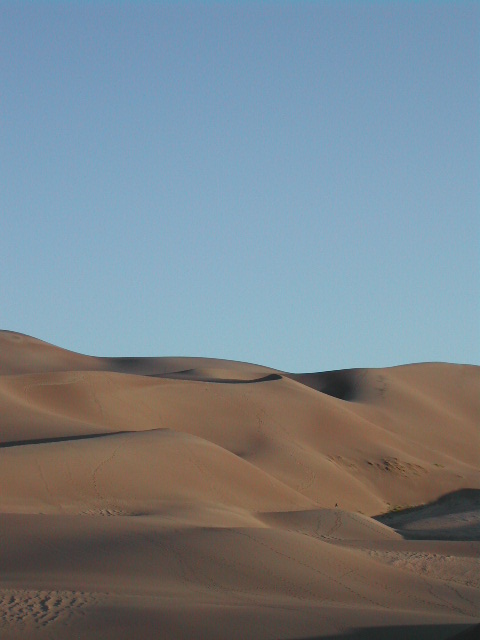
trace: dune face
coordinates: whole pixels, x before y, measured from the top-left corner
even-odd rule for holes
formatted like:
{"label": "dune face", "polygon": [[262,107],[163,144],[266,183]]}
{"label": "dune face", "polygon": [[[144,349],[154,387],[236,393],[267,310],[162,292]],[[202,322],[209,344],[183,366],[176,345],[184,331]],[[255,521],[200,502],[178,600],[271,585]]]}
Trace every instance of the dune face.
{"label": "dune face", "polygon": [[291,374],[256,365],[203,358],[97,358],[73,353],[20,334],[0,331],[0,638],[46,638],[279,639],[322,638],[446,638],[465,633],[479,623],[480,477],[479,469],[480,367],[444,364],[422,364],[383,369]]}

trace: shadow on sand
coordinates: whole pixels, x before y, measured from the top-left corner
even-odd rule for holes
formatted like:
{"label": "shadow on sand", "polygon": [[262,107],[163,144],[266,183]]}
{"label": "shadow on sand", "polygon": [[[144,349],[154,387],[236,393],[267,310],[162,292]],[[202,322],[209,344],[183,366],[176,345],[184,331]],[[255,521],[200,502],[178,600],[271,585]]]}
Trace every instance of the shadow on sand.
{"label": "shadow on sand", "polygon": [[468,626],[470,625],[449,624],[445,625],[417,625],[370,627],[350,631],[344,634],[336,635],[324,635],[314,636],[307,638],[290,638],[287,640],[478,640],[480,637],[480,625]]}
{"label": "shadow on sand", "polygon": [[120,434],[131,433],[126,431],[119,431],[115,432],[111,432],[90,434],[66,436],[62,436],[46,438],[20,440],[14,441],[0,442],[0,449],[4,448],[31,445],[55,443],[90,439],[108,437]]}
{"label": "shadow on sand", "polygon": [[394,529],[406,539],[428,540],[474,541],[480,539],[480,489],[461,489],[444,495],[436,501],[422,505],[403,509],[373,517],[374,519]]}

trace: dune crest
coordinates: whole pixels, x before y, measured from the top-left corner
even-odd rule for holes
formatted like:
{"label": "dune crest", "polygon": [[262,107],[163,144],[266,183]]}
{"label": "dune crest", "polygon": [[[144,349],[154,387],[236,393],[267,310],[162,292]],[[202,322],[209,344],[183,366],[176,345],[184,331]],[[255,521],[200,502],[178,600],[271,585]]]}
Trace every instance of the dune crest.
{"label": "dune crest", "polygon": [[4,638],[130,638],[134,633],[144,638],[292,638],[362,637],[389,638],[395,629],[410,628],[417,638],[448,638],[479,622],[480,480],[479,461],[480,367],[429,363],[388,368],[293,374],[257,365],[204,358],[99,358],[78,354],[17,333],[2,331],[0,337],[0,636]]}

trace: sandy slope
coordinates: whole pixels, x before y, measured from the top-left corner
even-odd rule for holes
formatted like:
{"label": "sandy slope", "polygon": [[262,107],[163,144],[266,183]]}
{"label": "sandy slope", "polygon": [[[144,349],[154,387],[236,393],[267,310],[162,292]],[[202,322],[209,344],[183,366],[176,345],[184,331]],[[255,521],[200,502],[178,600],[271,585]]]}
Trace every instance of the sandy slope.
{"label": "sandy slope", "polygon": [[197,358],[96,358],[75,354],[17,333],[0,332],[0,638],[292,638],[447,638],[479,622],[479,468],[480,368],[442,364],[413,365],[379,370],[359,370],[295,375],[249,364]]}

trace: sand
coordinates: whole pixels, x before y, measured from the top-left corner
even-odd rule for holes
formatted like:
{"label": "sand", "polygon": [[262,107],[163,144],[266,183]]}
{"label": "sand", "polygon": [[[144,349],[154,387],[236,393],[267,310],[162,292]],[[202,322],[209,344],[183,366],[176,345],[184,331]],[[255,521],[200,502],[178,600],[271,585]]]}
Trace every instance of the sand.
{"label": "sand", "polygon": [[203,358],[97,358],[73,353],[17,333],[0,333],[0,639],[201,639],[427,638],[476,637],[480,620],[480,440],[480,367],[439,363],[307,374],[291,374],[256,365]]}

